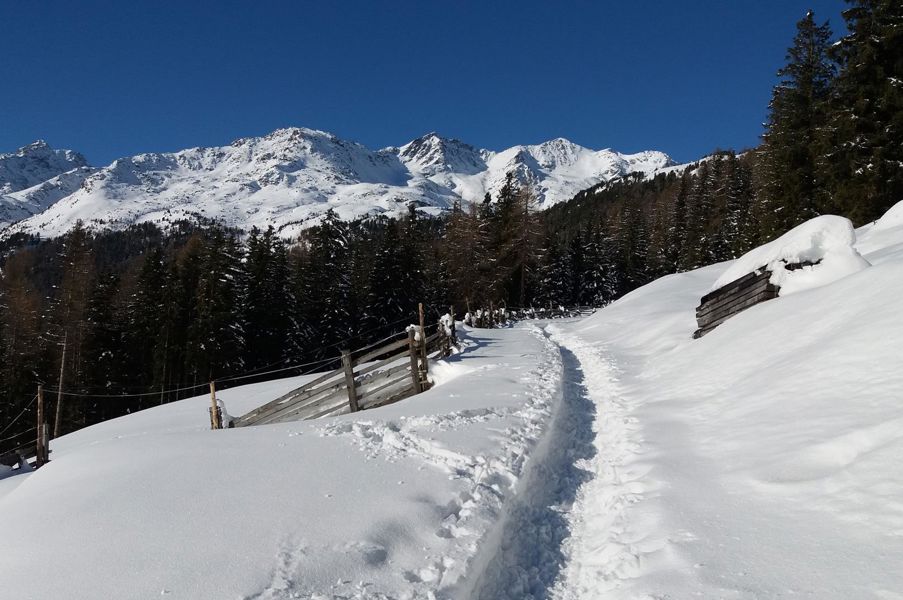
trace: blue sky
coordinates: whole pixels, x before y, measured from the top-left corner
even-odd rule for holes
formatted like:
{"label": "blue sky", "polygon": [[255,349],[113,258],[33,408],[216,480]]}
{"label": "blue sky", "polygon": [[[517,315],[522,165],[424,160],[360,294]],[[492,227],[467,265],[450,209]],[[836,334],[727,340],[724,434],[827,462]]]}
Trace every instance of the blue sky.
{"label": "blue sky", "polygon": [[842,0],[770,0],[619,1],[360,1],[285,2],[273,1],[26,1],[0,0],[0,151],[9,151],[39,138],[83,152],[94,165],[135,153],[225,144],[240,137],[264,134],[276,128],[295,125],[326,130],[374,148],[401,144],[432,130],[491,150],[563,136],[591,148],[609,147],[626,152],[658,148],[685,162],[717,148],[742,148],[757,144],[771,90],[798,21],[810,7],[820,22],[829,18],[836,33],[842,31]]}

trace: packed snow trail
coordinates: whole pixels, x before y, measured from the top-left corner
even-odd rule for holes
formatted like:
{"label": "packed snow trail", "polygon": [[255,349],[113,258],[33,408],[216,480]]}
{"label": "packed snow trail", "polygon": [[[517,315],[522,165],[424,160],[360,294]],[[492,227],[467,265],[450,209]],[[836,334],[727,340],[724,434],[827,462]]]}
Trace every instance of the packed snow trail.
{"label": "packed snow trail", "polygon": [[561,544],[569,532],[568,513],[578,491],[591,474],[580,466],[595,454],[593,426],[595,408],[587,396],[579,363],[572,353],[563,348],[560,354],[543,367],[545,385],[559,387],[554,391],[562,396],[548,430],[533,454],[528,469],[496,530],[483,542],[484,564],[474,576],[474,589],[466,596],[478,600],[545,598],[558,576],[563,560]]}
{"label": "packed snow trail", "polygon": [[532,455],[531,463],[496,530],[482,543],[489,556],[475,578],[474,589],[466,597],[479,600],[559,598],[563,600],[595,598],[635,575],[643,554],[664,545],[650,536],[636,535],[626,521],[624,508],[643,499],[644,488],[639,481],[645,470],[633,460],[642,449],[635,423],[619,393],[617,367],[602,349],[586,343],[551,324],[544,331],[558,346],[561,364],[546,366],[549,371],[561,370],[561,400],[545,437]]}
{"label": "packed snow trail", "polygon": [[562,543],[563,567],[549,597],[564,600],[597,598],[604,593],[620,587],[624,581],[635,577],[644,555],[665,545],[654,536],[634,531],[626,515],[626,508],[645,499],[648,485],[641,480],[648,470],[639,460],[642,454],[642,440],[637,424],[621,394],[617,366],[602,346],[589,344],[553,325],[546,328],[572,368],[582,373],[584,383],[578,388],[571,388],[571,392],[583,394],[586,402],[592,405],[595,418],[592,424],[592,452],[573,467],[585,470],[586,475],[566,516],[569,535]]}

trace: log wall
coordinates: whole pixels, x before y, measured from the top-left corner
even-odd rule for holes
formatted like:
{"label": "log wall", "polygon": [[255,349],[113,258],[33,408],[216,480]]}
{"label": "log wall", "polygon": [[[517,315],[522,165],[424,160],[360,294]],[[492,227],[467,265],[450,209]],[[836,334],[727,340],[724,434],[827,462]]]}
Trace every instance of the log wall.
{"label": "log wall", "polygon": [[746,275],[702,297],[700,304],[696,310],[696,317],[698,328],[694,334],[694,338],[700,338],[728,319],[745,310],[761,302],[776,298],[779,292],[779,287],[769,283],[772,273],[763,268]]}

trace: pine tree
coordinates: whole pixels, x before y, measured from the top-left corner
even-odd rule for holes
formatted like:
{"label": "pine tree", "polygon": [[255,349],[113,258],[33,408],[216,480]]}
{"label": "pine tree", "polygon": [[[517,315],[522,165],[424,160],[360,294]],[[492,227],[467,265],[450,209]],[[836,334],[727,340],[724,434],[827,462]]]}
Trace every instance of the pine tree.
{"label": "pine tree", "polygon": [[708,255],[709,237],[708,224],[713,211],[712,206],[713,174],[711,165],[714,159],[701,162],[693,178],[693,184],[687,200],[686,218],[684,226],[684,235],[681,254],[679,260],[679,270],[684,271],[694,269],[704,265]]}
{"label": "pine tree", "polygon": [[876,219],[895,203],[903,199],[903,5],[897,0],[847,0],[852,6],[843,13],[849,33],[833,48],[833,55],[840,64],[840,70],[830,97],[828,122],[823,132],[821,149],[825,156],[822,166],[822,174],[830,180],[829,187],[833,197],[833,209],[850,217],[855,223],[860,224]]}
{"label": "pine tree", "polygon": [[367,286],[365,327],[369,331],[373,331],[375,336],[383,337],[398,330],[402,325],[396,322],[407,315],[413,321],[412,299],[413,275],[405,266],[406,259],[404,250],[399,236],[398,223],[392,220],[386,228],[380,244],[375,254],[375,258]]}
{"label": "pine tree", "polygon": [[786,57],[787,64],[778,71],[780,81],[773,91],[762,145],[759,151],[759,192],[761,196],[757,205],[761,231],[760,238],[763,242],[824,211],[824,183],[817,174],[818,151],[817,138],[826,121],[826,102],[836,69],[828,54],[831,32],[828,24],[816,25],[813,11],[809,11],[803,19],[797,23],[797,33]]}
{"label": "pine tree", "polygon": [[300,269],[296,278],[299,309],[309,334],[304,349],[314,357],[335,356],[335,344],[347,342],[355,335],[351,279],[352,265],[348,224],[339,219],[333,211],[329,209],[319,225],[310,232],[305,261],[299,264]]}
{"label": "pine tree", "polygon": [[[90,243],[92,238],[80,221],[64,236],[62,253],[60,257],[61,279],[48,303],[43,341],[46,355],[53,366],[55,385],[63,391],[83,388],[85,373],[84,351],[87,332],[86,312],[95,276],[94,260]],[[66,402],[66,396],[62,394],[57,397],[51,420],[51,435],[55,437],[69,431],[79,417],[79,409],[73,402]]]}
{"label": "pine tree", "polygon": [[248,236],[245,268],[247,273],[245,324],[245,336],[247,348],[247,366],[252,369],[274,366],[299,351],[294,345],[293,300],[290,292],[287,251],[284,244],[271,225],[263,234],[254,227]]}
{"label": "pine tree", "polygon": [[244,274],[241,249],[236,239],[217,228],[210,233],[201,253],[194,317],[189,328],[188,359],[195,370],[195,382],[201,382],[241,372],[244,368],[245,333],[244,328]]}

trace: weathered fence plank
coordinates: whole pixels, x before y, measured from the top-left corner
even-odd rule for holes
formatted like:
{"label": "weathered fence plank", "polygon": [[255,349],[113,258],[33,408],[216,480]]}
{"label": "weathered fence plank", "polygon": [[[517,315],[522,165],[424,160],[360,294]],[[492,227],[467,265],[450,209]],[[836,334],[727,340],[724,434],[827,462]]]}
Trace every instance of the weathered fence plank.
{"label": "weathered fence plank", "polygon": [[697,329],[694,333],[693,338],[700,338],[733,316],[759,303],[778,297],[780,288],[770,283],[772,273],[763,267],[703,296],[699,305],[696,310]]}

